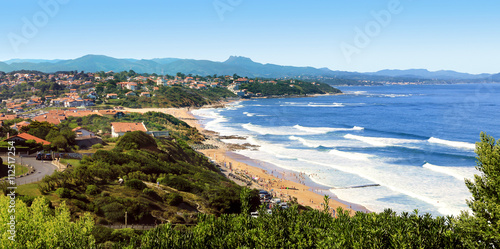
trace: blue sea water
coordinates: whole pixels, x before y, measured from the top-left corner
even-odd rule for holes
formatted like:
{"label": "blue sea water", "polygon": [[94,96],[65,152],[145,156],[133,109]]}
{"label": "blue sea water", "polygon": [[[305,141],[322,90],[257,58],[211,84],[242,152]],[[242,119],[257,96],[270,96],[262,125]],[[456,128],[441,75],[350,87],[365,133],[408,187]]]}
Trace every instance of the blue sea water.
{"label": "blue sea water", "polygon": [[[481,131],[500,139],[500,97],[500,84],[462,84],[458,85],[395,85],[364,87],[340,87],[345,94],[303,98],[259,99],[237,102],[224,109],[201,109],[193,112],[207,129],[226,135],[240,135],[248,137],[246,141],[234,140],[226,141],[237,143],[247,142],[261,146],[256,150],[243,150],[236,153],[289,170],[307,173],[314,182],[329,187],[332,194],[343,200],[362,205],[371,210],[379,212],[388,207],[398,212],[418,210],[436,215],[457,215],[462,210],[468,210],[465,200],[470,198],[470,194],[464,183],[464,178],[470,178],[477,173],[474,147]],[[380,186],[360,188],[351,187],[376,184]]]}

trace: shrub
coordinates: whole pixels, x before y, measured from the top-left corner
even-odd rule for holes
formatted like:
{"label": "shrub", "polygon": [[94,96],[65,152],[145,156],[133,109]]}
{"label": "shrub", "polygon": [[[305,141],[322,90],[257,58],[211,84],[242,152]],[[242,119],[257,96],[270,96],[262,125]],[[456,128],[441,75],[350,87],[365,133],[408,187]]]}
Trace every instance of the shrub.
{"label": "shrub", "polygon": [[102,209],[106,218],[112,221],[121,222],[124,220],[124,216],[125,212],[124,205],[121,204],[116,202],[113,202],[102,207]]}
{"label": "shrub", "polygon": [[158,199],[159,197],[159,195],[152,189],[148,188],[144,188],[143,190],[143,194],[146,196],[150,197],[154,199]]}
{"label": "shrub", "polygon": [[103,191],[101,194],[102,197],[109,197],[110,195],[111,194],[107,191]]}
{"label": "shrub", "polygon": [[[103,243],[109,240],[113,231],[115,231],[111,228],[108,228],[104,226],[95,225],[94,230],[93,229],[92,234],[96,240],[97,243]],[[97,223],[99,224],[99,219]]]}
{"label": "shrub", "polygon": [[76,206],[82,210],[87,210],[87,204],[84,202],[80,200],[74,199],[72,199],[71,202]]}
{"label": "shrub", "polygon": [[104,146],[102,144],[98,143],[99,144],[95,144],[90,147],[93,149],[102,149]]}
{"label": "shrub", "polygon": [[144,184],[141,180],[135,179],[131,179],[127,181],[126,180],[125,184],[128,188],[129,187],[133,189],[142,190],[145,188],[147,188],[146,184]]}
{"label": "shrub", "polygon": [[170,175],[164,178],[159,178],[160,182],[161,183],[170,187],[172,187],[178,190],[188,192],[192,192],[192,191],[194,187],[192,183],[182,177],[183,176]]}
{"label": "shrub", "polygon": [[22,200],[29,208],[33,202],[34,201],[36,197],[32,196],[24,196],[20,195],[22,196],[17,196],[18,201],[19,200]]}
{"label": "shrub", "polygon": [[122,136],[118,142],[116,148],[125,150],[138,149],[143,148],[152,147],[156,148],[157,146],[156,141],[150,136],[146,133],[142,131],[135,131],[133,132],[129,132]]}
{"label": "shrub", "polygon": [[180,194],[176,193],[172,193],[167,196],[167,200],[166,200],[169,205],[176,206],[183,202],[183,198]]}
{"label": "shrub", "polygon": [[113,241],[121,242],[130,241],[132,238],[138,236],[132,228],[123,228],[125,229],[121,229],[113,230],[111,236]]}
{"label": "shrub", "polygon": [[100,191],[96,185],[88,185],[86,189],[86,193],[89,195],[95,195],[99,193]]}
{"label": "shrub", "polygon": [[72,196],[71,191],[69,189],[65,188],[59,188],[54,192],[61,198],[71,198]]}

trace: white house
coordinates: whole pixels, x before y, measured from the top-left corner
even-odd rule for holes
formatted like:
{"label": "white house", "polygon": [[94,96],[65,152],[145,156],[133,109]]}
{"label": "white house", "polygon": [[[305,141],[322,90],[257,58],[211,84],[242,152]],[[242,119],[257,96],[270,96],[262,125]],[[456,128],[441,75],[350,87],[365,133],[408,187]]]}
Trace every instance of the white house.
{"label": "white house", "polygon": [[147,132],[147,129],[142,121],[142,123],[132,123],[116,122],[112,122],[111,125],[112,137],[116,137],[123,136],[126,132],[141,131]]}

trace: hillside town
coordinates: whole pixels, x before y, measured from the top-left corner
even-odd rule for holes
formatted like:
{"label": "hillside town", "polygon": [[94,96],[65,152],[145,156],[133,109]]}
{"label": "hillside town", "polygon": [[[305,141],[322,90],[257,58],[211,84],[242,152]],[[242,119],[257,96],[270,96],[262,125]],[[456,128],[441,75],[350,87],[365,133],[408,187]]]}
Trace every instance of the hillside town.
{"label": "hillside town", "polygon": [[254,83],[267,84],[285,83],[290,87],[295,87],[296,79],[251,79],[234,75],[217,76],[217,75],[203,77],[201,76],[185,75],[179,72],[176,76],[149,74],[140,75],[132,71],[127,72],[115,73],[113,71],[96,73],[72,72],[64,72],[48,74],[32,71],[14,72],[6,74],[0,72],[0,85],[2,102],[0,108],[5,112],[19,114],[48,107],[84,108],[105,103],[112,103],[115,99],[138,98],[144,99],[154,97],[164,87],[178,86],[189,89],[202,90],[220,88],[229,90],[234,96],[243,97],[260,97],[263,93],[253,93],[239,87],[242,84],[250,84]]}

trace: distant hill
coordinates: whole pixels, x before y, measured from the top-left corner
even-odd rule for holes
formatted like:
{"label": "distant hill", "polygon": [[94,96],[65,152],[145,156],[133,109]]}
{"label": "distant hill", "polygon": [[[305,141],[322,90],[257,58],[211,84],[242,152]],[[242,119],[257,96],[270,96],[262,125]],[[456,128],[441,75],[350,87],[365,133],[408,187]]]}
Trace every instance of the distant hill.
{"label": "distant hill", "polygon": [[462,73],[449,70],[443,70],[432,72],[425,69],[410,69],[406,70],[383,70],[373,73],[369,74],[381,76],[402,77],[412,77],[430,79],[443,79],[447,80],[454,79],[475,79],[486,78],[492,75],[488,74],[481,74],[473,75],[475,74]]}
{"label": "distant hill", "polygon": [[255,62],[248,58],[242,57],[232,56],[227,60],[223,62],[218,62],[206,60],[183,59],[171,58],[157,58],[149,60],[123,59],[119,59],[101,55],[87,55],[76,59],[68,60],[55,60],[51,61],[43,60],[9,60],[8,63],[0,63],[0,71],[8,72],[18,70],[35,70],[47,73],[59,71],[69,71],[73,70],[90,72],[105,71],[124,71],[133,70],[138,73],[176,74],[178,71],[187,74],[211,75],[215,74],[222,75],[230,75],[235,74],[251,77],[286,77],[309,76],[313,77],[320,76],[335,76],[339,74],[355,75],[356,73],[333,71],[326,68],[301,67],[285,66],[270,64],[263,64]]}
{"label": "distant hill", "polygon": [[46,62],[51,63],[55,63],[60,61],[62,60],[57,59],[53,60],[35,59],[10,59],[12,60],[5,61],[3,62],[7,64],[18,63],[22,63],[26,62],[31,63],[42,63]]}
{"label": "distant hill", "polygon": [[340,71],[336,71],[324,68],[285,66],[273,64],[264,64],[253,61],[249,58],[238,56],[232,56],[223,62],[204,60],[169,58],[157,58],[148,60],[130,59],[119,59],[102,55],[87,55],[76,59],[66,60],[41,60],[15,59],[0,63],[0,71],[7,72],[19,70],[35,70],[47,73],[62,71],[84,71],[88,72],[109,71],[119,72],[133,70],[138,73],[154,73],[175,75],[178,71],[185,74],[212,75],[231,75],[236,74],[248,77],[263,77],[270,78],[293,77],[301,77],[305,79],[329,81],[333,84],[350,80],[357,82],[346,82],[350,84],[363,84],[367,81],[420,81],[424,82],[447,81],[451,83],[470,80],[472,82],[500,80],[498,76],[494,77],[490,74],[481,74],[477,75],[444,70],[433,72],[423,69],[395,70],[383,70],[371,73],[363,73]]}

